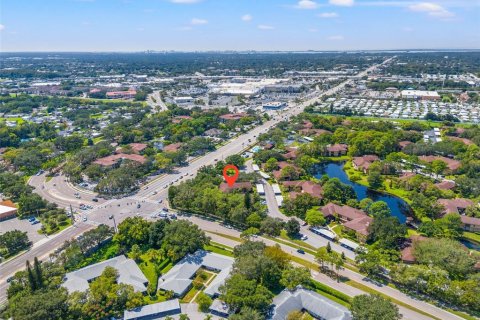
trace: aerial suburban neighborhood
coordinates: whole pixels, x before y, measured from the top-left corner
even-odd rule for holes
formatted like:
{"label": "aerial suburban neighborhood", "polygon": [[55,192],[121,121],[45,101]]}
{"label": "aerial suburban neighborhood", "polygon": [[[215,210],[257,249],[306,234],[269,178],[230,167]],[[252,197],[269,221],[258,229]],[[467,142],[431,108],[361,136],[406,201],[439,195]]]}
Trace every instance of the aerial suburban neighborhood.
{"label": "aerial suburban neighborhood", "polygon": [[308,320],[443,320],[480,319],[480,66],[478,4],[466,1],[450,2],[334,0],[244,1],[197,0],[133,1],[23,1],[0,4],[0,101],[0,319],[25,320],[157,319]]}

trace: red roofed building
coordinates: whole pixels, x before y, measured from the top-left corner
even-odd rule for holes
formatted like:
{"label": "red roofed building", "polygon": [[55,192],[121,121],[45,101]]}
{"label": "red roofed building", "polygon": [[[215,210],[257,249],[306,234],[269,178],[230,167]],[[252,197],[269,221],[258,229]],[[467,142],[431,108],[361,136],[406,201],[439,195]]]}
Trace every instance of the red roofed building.
{"label": "red roofed building", "polygon": [[461,217],[462,227],[465,231],[474,232],[480,232],[480,218],[470,217],[463,215]]}
{"label": "red roofed building", "polygon": [[10,219],[16,217],[17,210],[18,210],[14,203],[10,200],[0,201],[0,221]]}
{"label": "red roofed building", "polygon": [[400,149],[402,150],[407,146],[413,143],[414,142],[408,141],[400,141],[398,144]]}
{"label": "red roofed building", "polygon": [[138,154],[140,153],[147,148],[148,145],[144,143],[130,143],[129,145],[134,153]]}
{"label": "red roofed building", "polygon": [[364,171],[362,172],[367,173],[370,166],[374,161],[378,161],[379,157],[375,155],[365,155],[361,157],[354,157],[352,161],[352,163],[353,167],[357,170]]}
{"label": "red roofed building", "polygon": [[164,147],[163,150],[165,152],[177,152],[181,149],[182,145],[182,143],[172,143],[174,144],[170,144]]}
{"label": "red roofed building", "polygon": [[474,145],[474,142],[471,140],[464,138],[449,136],[448,138],[452,140],[459,141],[465,144],[466,145]]}
{"label": "red roofed building", "polygon": [[283,180],[287,180],[282,176],[282,169],[286,167],[291,167],[295,169],[299,174],[301,170],[296,166],[287,162],[283,161],[279,162],[278,161],[278,166],[280,169],[281,170],[276,170],[272,172],[273,175],[277,181]]}
{"label": "red roofed building", "polygon": [[463,198],[456,198],[454,199],[439,199],[438,198],[437,203],[444,207],[444,211],[443,214],[455,213],[459,214],[463,214],[466,208],[474,205],[473,201]]}
{"label": "red roofed building", "polygon": [[223,192],[230,192],[234,190],[239,190],[243,191],[243,192],[252,190],[252,186],[251,182],[237,182],[232,185],[232,187],[229,186],[228,183],[224,182],[222,182],[219,187],[219,189]]}
{"label": "red roofed building", "polygon": [[305,129],[301,129],[300,132],[303,135],[309,136],[313,135],[314,136],[318,136],[322,134],[329,134],[333,133],[327,130],[321,129],[307,128]]}
{"label": "red roofed building", "polygon": [[294,190],[294,192],[290,192],[290,198],[294,199],[294,198],[300,193],[295,191],[301,191],[301,193],[305,193],[309,194],[314,197],[317,198],[321,199],[322,197],[323,191],[322,186],[312,181],[286,181],[281,184],[290,190]]}
{"label": "red roofed building", "polygon": [[456,185],[454,181],[446,180],[443,181],[435,184],[436,187],[442,190],[449,190],[453,189]]}
{"label": "red roofed building", "polygon": [[354,231],[360,241],[365,242],[369,234],[368,228],[373,222],[373,218],[370,218],[372,217],[366,215],[365,217],[359,218],[343,223],[343,226],[347,231],[350,230]]}
{"label": "red roofed building", "polygon": [[134,98],[137,92],[136,90],[130,90],[126,91],[117,91],[107,92],[106,95],[107,98]]}
{"label": "red roofed building", "polygon": [[412,264],[410,263],[415,263],[416,260],[414,254],[414,249],[413,247],[415,242],[418,242],[426,240],[427,238],[423,236],[417,235],[412,235],[406,242],[406,247],[403,247],[405,248],[401,250],[401,260],[405,263]]}
{"label": "red roofed building", "polygon": [[334,144],[332,145],[328,145],[326,146],[324,155],[327,156],[335,157],[339,156],[346,155],[348,150],[348,145],[344,144]]}
{"label": "red roofed building", "polygon": [[177,116],[173,118],[172,123],[179,123],[183,120],[189,120],[194,119],[190,116],[184,115],[180,115],[182,116]]}
{"label": "red roofed building", "polygon": [[442,161],[446,163],[448,168],[452,171],[456,171],[461,166],[461,162],[456,160],[441,156],[421,156],[420,155],[419,160],[429,163],[433,162],[434,160],[438,160]]}
{"label": "red roofed building", "polygon": [[111,155],[106,157],[97,159],[93,163],[97,164],[104,167],[114,167],[120,165],[120,163],[124,160],[128,160],[136,162],[141,164],[145,163],[146,160],[144,156],[136,154],[129,154],[119,153],[117,154]]}
{"label": "red roofed building", "polygon": [[337,217],[343,222],[345,222],[360,218],[361,218],[367,215],[364,211],[351,207],[346,205],[342,206],[332,203],[328,203],[328,204],[324,206],[321,211],[325,218],[332,217]]}
{"label": "red roofed building", "polygon": [[238,120],[242,119],[243,118],[248,116],[248,114],[246,113],[236,113],[234,114],[227,114],[219,116],[219,118],[225,121]]}

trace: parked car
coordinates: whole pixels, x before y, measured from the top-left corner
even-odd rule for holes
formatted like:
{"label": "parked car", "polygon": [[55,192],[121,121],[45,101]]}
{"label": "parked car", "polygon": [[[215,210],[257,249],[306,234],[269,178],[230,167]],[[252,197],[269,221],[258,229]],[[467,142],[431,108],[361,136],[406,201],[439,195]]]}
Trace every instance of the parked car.
{"label": "parked car", "polygon": [[297,252],[301,254],[305,254],[305,251],[301,249],[297,249]]}
{"label": "parked car", "polygon": [[93,198],[92,200],[93,202],[97,202],[100,201],[96,198]]}

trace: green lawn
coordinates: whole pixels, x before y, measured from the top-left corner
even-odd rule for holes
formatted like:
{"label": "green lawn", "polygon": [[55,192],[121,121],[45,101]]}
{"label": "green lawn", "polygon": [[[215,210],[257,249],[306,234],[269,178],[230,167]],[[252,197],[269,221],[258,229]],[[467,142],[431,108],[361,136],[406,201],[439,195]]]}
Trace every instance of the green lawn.
{"label": "green lawn", "polygon": [[281,233],[280,238],[296,244],[304,248],[307,248],[312,250],[316,250],[317,249],[313,246],[301,240],[290,238],[285,230],[282,230]]}
{"label": "green lawn", "polygon": [[212,242],[208,245],[205,245],[204,248],[205,250],[222,255],[233,257],[233,253],[231,248],[228,247],[215,242],[214,242],[210,241]]}
{"label": "green lawn", "polygon": [[465,232],[467,231],[463,232],[463,237],[468,240],[478,243],[480,243],[480,235],[479,233]]}

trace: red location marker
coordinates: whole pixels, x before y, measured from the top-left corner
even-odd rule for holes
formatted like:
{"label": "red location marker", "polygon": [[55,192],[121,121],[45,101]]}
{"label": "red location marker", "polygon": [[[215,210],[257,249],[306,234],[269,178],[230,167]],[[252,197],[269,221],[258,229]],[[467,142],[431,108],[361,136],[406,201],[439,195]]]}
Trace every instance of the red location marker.
{"label": "red location marker", "polygon": [[[239,175],[239,170],[235,165],[229,164],[225,166],[223,170],[223,174],[224,178],[229,186],[230,187],[232,187]],[[229,170],[233,170],[234,172],[234,174],[233,175],[229,175],[227,174]]]}

